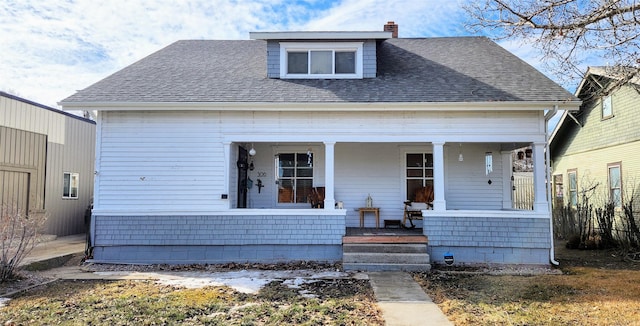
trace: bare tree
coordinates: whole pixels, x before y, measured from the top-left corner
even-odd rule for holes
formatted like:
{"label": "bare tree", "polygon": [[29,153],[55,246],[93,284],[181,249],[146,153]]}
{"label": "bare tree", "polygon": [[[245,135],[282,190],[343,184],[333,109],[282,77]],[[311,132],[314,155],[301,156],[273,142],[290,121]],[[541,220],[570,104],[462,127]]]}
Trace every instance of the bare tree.
{"label": "bare tree", "polygon": [[471,18],[467,25],[471,30],[494,36],[497,40],[512,39],[530,43],[542,51],[546,64],[552,73],[562,80],[572,79],[583,76],[586,70],[582,65],[587,60],[596,58],[603,65],[621,68],[625,75],[620,81],[620,85],[638,76],[640,59],[640,1],[636,0],[483,0],[473,2],[465,6],[465,10],[470,14]]}

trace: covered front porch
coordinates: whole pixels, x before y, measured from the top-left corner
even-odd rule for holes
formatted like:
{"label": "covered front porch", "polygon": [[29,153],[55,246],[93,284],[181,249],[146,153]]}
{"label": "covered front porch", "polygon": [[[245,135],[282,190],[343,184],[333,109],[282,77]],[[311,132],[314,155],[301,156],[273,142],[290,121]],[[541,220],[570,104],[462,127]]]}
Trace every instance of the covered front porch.
{"label": "covered front porch", "polygon": [[[529,210],[537,212],[548,212],[545,177],[544,143],[536,142],[429,142],[414,143],[402,142],[310,142],[304,143],[286,142],[228,142],[229,171],[227,183],[230,209],[310,209],[312,191],[316,188],[323,188],[325,210],[344,209],[347,215],[346,226],[351,227],[360,226],[358,207],[365,207],[367,198],[372,197],[372,206],[380,208],[380,220],[400,220],[403,216],[404,202],[415,200],[416,191],[426,186],[434,189],[433,211],[486,211],[513,210],[512,150],[528,145],[533,148],[534,175],[534,201]],[[375,221],[368,216],[365,220],[365,226],[374,226]]]}
{"label": "covered front porch", "polygon": [[[238,197],[230,200],[231,209],[239,213],[243,211],[280,213],[294,209],[301,215],[292,214],[289,223],[298,223],[295,216],[314,215],[319,211],[308,202],[311,189],[321,187],[325,193],[323,215],[343,216],[344,220],[343,236],[361,227],[360,208],[366,207],[369,195],[373,202],[372,206],[379,209],[379,224],[382,228],[386,221],[401,221],[404,215],[404,202],[414,200],[416,190],[425,186],[434,187],[433,209],[422,210],[423,220],[416,222],[418,232],[429,240],[428,250],[433,262],[443,262],[445,254],[453,254],[457,263],[548,264],[550,260],[551,238],[550,213],[546,193],[545,142],[472,142],[466,141],[400,142],[347,142],[331,141],[300,143],[294,142],[229,142],[228,153],[233,159],[243,149],[254,154],[247,156],[247,171],[246,208],[238,207]],[[534,174],[533,205],[527,210],[513,209],[512,150],[530,145],[533,150]],[[230,193],[242,196],[242,180],[234,173],[230,173]],[[367,212],[364,216],[364,228],[376,228],[375,215]],[[332,229],[325,225],[316,231],[322,234],[323,228]],[[239,165],[234,160],[232,170]],[[297,178],[299,172],[305,177]]]}

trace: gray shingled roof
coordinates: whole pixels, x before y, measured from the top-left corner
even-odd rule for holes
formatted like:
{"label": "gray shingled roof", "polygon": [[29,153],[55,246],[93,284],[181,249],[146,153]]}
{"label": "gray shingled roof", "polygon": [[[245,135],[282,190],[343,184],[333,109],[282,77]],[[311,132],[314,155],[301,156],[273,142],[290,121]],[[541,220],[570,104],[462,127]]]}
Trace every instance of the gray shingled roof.
{"label": "gray shingled roof", "polygon": [[378,48],[378,77],[369,79],[347,80],[300,80],[270,79],[266,77],[266,42],[259,40],[189,40],[176,42],[123,69],[62,101],[62,105],[80,102],[272,102],[276,103],[315,102],[477,102],[500,101],[551,101],[578,100],[573,95],[515,56],[485,37],[451,37],[447,38],[391,39],[381,42]]}

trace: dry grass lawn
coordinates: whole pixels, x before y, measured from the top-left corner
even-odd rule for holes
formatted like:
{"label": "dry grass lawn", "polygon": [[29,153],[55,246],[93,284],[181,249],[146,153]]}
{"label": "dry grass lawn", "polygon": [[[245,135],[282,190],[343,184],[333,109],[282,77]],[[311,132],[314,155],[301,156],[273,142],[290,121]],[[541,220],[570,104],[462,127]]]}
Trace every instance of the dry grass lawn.
{"label": "dry grass lawn", "polygon": [[613,251],[570,251],[560,248],[557,255],[563,275],[511,276],[497,276],[457,273],[445,273],[415,274],[416,278],[448,317],[456,325],[640,325],[640,264],[622,261]]}
{"label": "dry grass lawn", "polygon": [[24,294],[11,300],[6,307],[0,308],[0,324],[7,325],[205,325],[383,325],[382,317],[376,306],[372,290],[367,281],[357,280],[326,280],[308,284],[304,289],[316,295],[315,299],[300,295],[299,289],[292,289],[279,282],[272,282],[255,295],[239,293],[228,287],[210,287],[198,289],[188,289],[162,285],[149,281],[59,281]]}
{"label": "dry grass lawn", "polygon": [[[292,289],[279,282],[272,282],[256,294],[244,294],[227,287],[210,287],[199,289],[187,289],[157,284],[151,281],[60,281],[31,290],[15,297],[0,309],[0,325],[54,325],[155,325],[159,324],[184,325],[383,325],[384,321],[377,307],[371,286],[366,280],[343,279],[322,281],[304,284],[301,289]],[[590,251],[568,250],[559,245],[555,255],[560,263],[561,275],[513,276],[495,276],[473,273],[438,271],[413,275],[455,325],[640,325],[640,263],[623,261],[615,251]],[[314,294],[313,299],[302,294]]]}

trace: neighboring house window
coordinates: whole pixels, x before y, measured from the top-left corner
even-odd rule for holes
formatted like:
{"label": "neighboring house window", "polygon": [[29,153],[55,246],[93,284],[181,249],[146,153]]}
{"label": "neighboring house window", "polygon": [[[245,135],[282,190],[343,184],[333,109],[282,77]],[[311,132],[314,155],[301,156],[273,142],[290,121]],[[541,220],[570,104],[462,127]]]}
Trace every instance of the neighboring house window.
{"label": "neighboring house window", "polygon": [[280,60],[281,78],[362,78],[363,57],[362,52],[363,44],[356,42],[322,43],[298,43],[284,42],[279,44],[281,49]]}
{"label": "neighboring house window", "polygon": [[79,177],[79,173],[71,173],[65,172],[63,175],[63,198],[78,198]]}
{"label": "neighboring house window", "polygon": [[622,197],[621,166],[621,162],[614,163],[608,164],[608,181],[609,195],[610,200],[616,208],[622,208]]}
{"label": "neighboring house window", "polygon": [[602,100],[602,117],[603,119],[608,118],[613,116],[612,105],[612,98],[610,95],[605,97]]}
{"label": "neighboring house window", "polygon": [[560,203],[562,203],[563,198],[564,194],[563,181],[563,174],[553,175],[553,180],[554,194],[555,202]]}
{"label": "neighboring house window", "polygon": [[419,190],[427,186],[433,187],[433,153],[406,153],[406,167],[405,171],[406,183],[406,192],[407,196],[406,200],[414,201],[417,193]]}
{"label": "neighboring house window", "polygon": [[578,196],[577,175],[577,170],[573,169],[574,170],[569,170],[567,171],[569,184],[569,203],[570,207],[577,207],[578,201]]}
{"label": "neighboring house window", "polygon": [[284,204],[308,203],[308,199],[313,185],[313,153],[309,152],[303,153],[282,153],[277,156],[276,161],[278,181],[278,194],[277,203]]}

